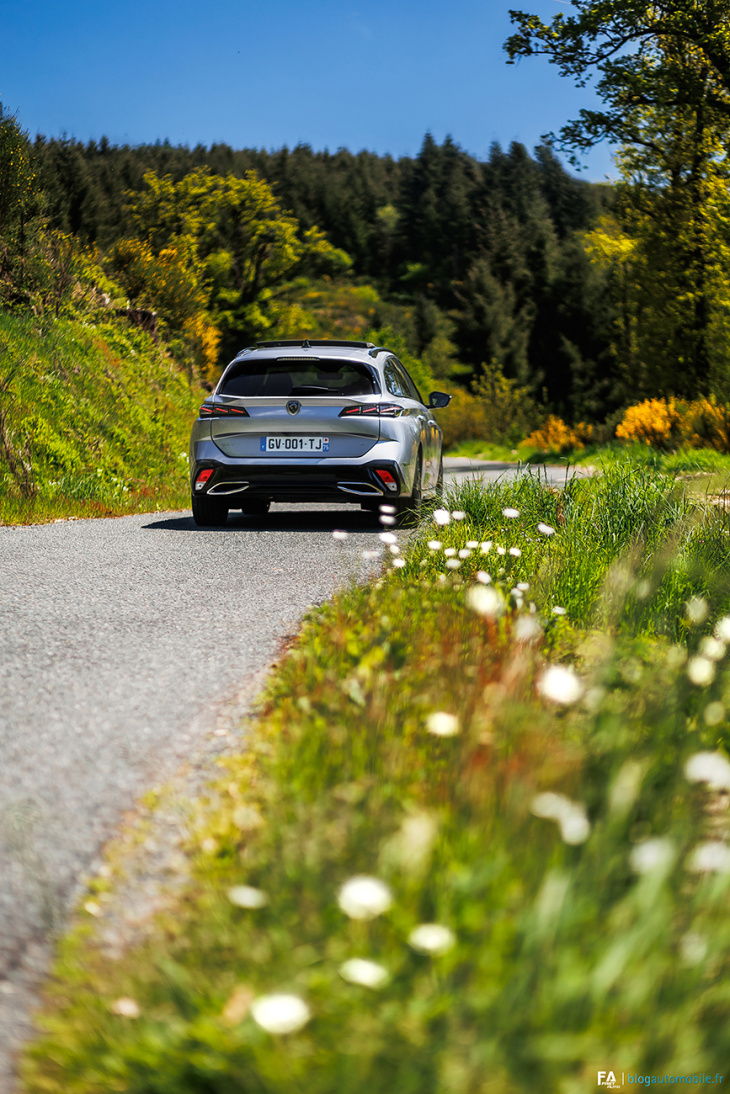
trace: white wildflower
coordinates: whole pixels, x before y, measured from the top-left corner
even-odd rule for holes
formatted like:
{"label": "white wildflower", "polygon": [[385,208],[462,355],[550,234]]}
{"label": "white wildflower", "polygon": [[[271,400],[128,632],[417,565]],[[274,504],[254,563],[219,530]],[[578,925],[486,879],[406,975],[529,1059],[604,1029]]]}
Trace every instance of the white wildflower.
{"label": "white wildflower", "polygon": [[485,571],[481,570],[476,573],[476,579],[481,583],[486,585],[491,583],[491,575]]}
{"label": "white wildflower", "polygon": [[524,593],[524,592],[529,591],[530,585],[526,582],[518,582],[517,587],[520,591]]}
{"label": "white wildflower", "polygon": [[440,550],[442,546],[442,541],[436,540],[430,540],[427,545],[430,550],[435,551]]}
{"label": "white wildflower", "polygon": [[670,866],[674,858],[674,845],[669,839],[658,837],[649,839],[636,845],[632,850],[629,857],[630,866],[636,874],[645,874],[664,870]]}
{"label": "white wildflower", "polygon": [[456,548],[451,547],[444,549],[444,557],[449,558],[455,556],[457,552]]}
{"label": "white wildflower", "polygon": [[584,842],[590,834],[590,826],[584,805],[572,801],[563,795],[552,792],[544,792],[536,796],[531,802],[530,809],[535,816],[557,822],[560,828],[562,840],[571,845],[577,845]]}
{"label": "white wildflower", "polygon": [[285,1034],[295,1032],[304,1026],[311,1019],[311,1012],[306,1003],[298,996],[291,994],[274,994],[258,997],[251,1006],[251,1013],[257,1024],[267,1032],[274,1034]]}
{"label": "white wildflower", "polygon": [[453,714],[446,712],[433,712],[428,717],[426,721],[426,727],[428,732],[438,736],[447,737],[453,736],[459,733],[460,729],[458,718]]}
{"label": "white wildflower", "polygon": [[458,510],[456,511],[452,511],[451,516],[454,520],[459,521],[463,521],[466,517],[466,512]]}
{"label": "white wildflower", "polygon": [[695,932],[687,932],[680,941],[680,953],[684,963],[690,966],[698,965],[702,963],[706,957],[708,952],[708,945],[706,941],[702,936]]}
{"label": "white wildflower", "polygon": [[546,536],[551,536],[555,534],[555,528],[545,523],[541,522],[537,525],[538,531],[542,534]]}
{"label": "white wildflower", "polygon": [[383,851],[387,860],[393,862],[408,873],[420,873],[429,862],[438,831],[438,826],[434,818],[428,814],[423,812],[405,817],[399,830],[383,846]]}
{"label": "white wildflower", "polygon": [[372,561],[378,559],[380,556],[380,552],[377,550],[362,550],[362,556],[363,560],[368,561]]}
{"label": "white wildflower", "polygon": [[413,929],[408,938],[409,945],[413,948],[422,953],[436,956],[448,952],[456,943],[455,935],[449,928],[440,924],[431,923],[420,925]]}
{"label": "white wildflower", "polygon": [[677,670],[686,664],[688,657],[687,651],[684,646],[676,645],[672,645],[668,650],[666,654],[666,661],[667,667],[672,669]]}
{"label": "white wildflower", "polygon": [[637,599],[642,600],[646,600],[650,596],[652,589],[650,582],[644,579],[640,580],[635,586],[634,593]]}
{"label": "white wildflower", "polygon": [[338,903],[343,912],[351,918],[356,919],[370,919],[382,914],[392,906],[392,895],[388,887],[380,880],[371,876],[358,875],[348,880],[341,888],[338,895]]}
{"label": "white wildflower", "polygon": [[442,526],[448,525],[451,521],[451,516],[447,509],[436,509],[433,514],[433,518],[437,525]]}
{"label": "white wildflower", "polygon": [[578,845],[586,841],[590,833],[590,825],[584,810],[582,807],[577,807],[560,819],[559,824],[562,838],[564,842],[570,845]]}
{"label": "white wildflower", "polygon": [[687,861],[687,868],[691,871],[697,873],[710,873],[714,872],[724,874],[730,873],[730,848],[727,844],[717,841],[709,841],[698,845],[692,852]]}
{"label": "white wildflower", "polygon": [[502,597],[493,586],[484,586],[480,584],[471,587],[467,594],[467,603],[470,608],[479,614],[488,617],[497,617],[504,611],[504,602]]}
{"label": "white wildflower", "polygon": [[564,665],[553,665],[548,668],[537,681],[538,692],[545,698],[564,705],[569,705],[574,703],[581,697],[583,690],[581,682],[573,669]]}
{"label": "white wildflower", "polygon": [[551,611],[551,614],[558,616],[564,616],[566,613],[566,608],[559,606],[554,606]]}
{"label": "white wildflower", "polygon": [[381,515],[379,519],[380,523],[385,526],[394,526],[396,523],[396,517],[388,515]]}
{"label": "white wildflower", "polygon": [[715,637],[721,641],[730,644],[730,616],[725,616],[718,620],[715,625],[714,632]]}
{"label": "white wildflower", "polygon": [[458,553],[460,559],[466,559],[470,557],[472,553],[471,549],[465,548],[461,548]]}
{"label": "white wildflower", "polygon": [[533,615],[523,615],[516,622],[513,633],[516,640],[522,642],[531,642],[539,638],[542,632],[542,628]]}
{"label": "white wildflower", "polygon": [[521,557],[522,553],[521,549],[513,546],[509,548],[509,554],[514,557]]}
{"label": "white wildflower", "polygon": [[703,751],[694,754],[685,762],[684,773],[688,781],[706,783],[710,788],[730,790],[730,761],[720,752]]}
{"label": "white wildflower", "polygon": [[396,555],[400,554],[400,547],[396,544],[389,544],[388,549],[391,554]]}
{"label": "white wildflower", "polygon": [[700,654],[707,659],[714,661],[720,661],[725,655],[726,651],[726,647],[725,643],[715,637],[705,636],[700,643]]}
{"label": "white wildflower", "polygon": [[385,544],[391,545],[397,543],[397,539],[396,535],[392,532],[381,532],[378,537],[381,542]]}
{"label": "white wildflower", "polygon": [[506,554],[506,550],[503,546],[498,546],[496,549],[498,555],[503,556]]}
{"label": "white wildflower", "polygon": [[110,1004],[109,1008],[112,1013],[118,1016],[131,1019],[135,1019],[139,1017],[141,1013],[140,1007],[136,1000],[130,997],[121,997]]}
{"label": "white wildflower", "polygon": [[332,537],[337,541],[343,541],[347,539],[350,534],[346,531],[337,529],[332,531]]}
{"label": "white wildflower", "polygon": [[725,719],[726,713],[726,709],[723,703],[719,701],[715,701],[708,704],[705,708],[703,714],[705,723],[709,726],[717,726]]}
{"label": "white wildflower", "polygon": [[263,907],[267,904],[269,899],[267,894],[263,891],[254,887],[243,885],[238,885],[229,889],[227,894],[230,902],[239,907],[249,909],[257,909]]}
{"label": "white wildflower", "polygon": [[393,566],[396,568],[401,568],[405,567],[406,563],[403,558],[395,558],[393,561]]}
{"label": "white wildflower", "polygon": [[388,515],[395,515],[397,511],[395,506],[388,504],[379,504],[379,512]]}
{"label": "white wildflower", "polygon": [[339,969],[340,976],[348,982],[373,989],[377,989],[383,986],[389,979],[389,972],[381,965],[368,959],[354,958],[344,962]]}
{"label": "white wildflower", "polygon": [[715,663],[704,657],[700,656],[696,656],[689,659],[687,666],[687,674],[691,682],[696,685],[702,687],[710,685],[714,678],[716,670]]}
{"label": "white wildflower", "polygon": [[465,546],[471,550],[475,550],[479,545],[478,541],[472,540],[468,540]]}
{"label": "white wildflower", "polygon": [[493,541],[482,541],[480,549],[481,549],[481,553],[486,554],[490,552],[493,546]]}
{"label": "white wildflower", "polygon": [[707,619],[709,612],[709,607],[707,601],[702,597],[692,597],[686,604],[685,609],[686,615],[689,622],[694,625],[700,625]]}
{"label": "white wildflower", "polygon": [[519,517],[520,513],[518,509],[508,507],[502,510],[503,516],[509,519],[514,519]]}
{"label": "white wildflower", "polygon": [[451,558],[446,561],[446,568],[454,570],[460,568],[462,564],[458,559]]}

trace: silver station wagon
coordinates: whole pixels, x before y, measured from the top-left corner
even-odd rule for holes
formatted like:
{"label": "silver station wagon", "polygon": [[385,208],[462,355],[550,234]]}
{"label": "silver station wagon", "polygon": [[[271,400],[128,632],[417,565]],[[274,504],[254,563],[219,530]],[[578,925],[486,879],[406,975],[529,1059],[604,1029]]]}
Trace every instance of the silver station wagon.
{"label": "silver station wagon", "polygon": [[302,340],[261,342],[240,352],[225,370],[214,392],[203,402],[191,436],[191,485],[193,518],[200,527],[224,523],[231,508],[256,517],[265,514],[273,501],[292,503],[348,502],[376,512],[382,503],[390,504],[398,515],[419,508],[421,500],[438,494],[443,480],[442,432],[431,410],[447,406],[451,396],[433,391],[426,403],[403,365],[389,349],[364,342]]}

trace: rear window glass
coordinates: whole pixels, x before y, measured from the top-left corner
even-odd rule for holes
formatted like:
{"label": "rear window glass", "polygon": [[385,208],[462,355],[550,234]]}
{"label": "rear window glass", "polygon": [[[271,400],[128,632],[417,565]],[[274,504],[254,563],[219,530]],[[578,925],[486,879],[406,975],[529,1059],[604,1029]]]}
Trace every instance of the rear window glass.
{"label": "rear window glass", "polygon": [[285,397],[296,396],[357,396],[379,394],[372,375],[366,366],[350,361],[335,361],[295,360],[283,361],[259,359],[241,362],[233,367],[220,390],[220,394],[248,397],[271,396]]}

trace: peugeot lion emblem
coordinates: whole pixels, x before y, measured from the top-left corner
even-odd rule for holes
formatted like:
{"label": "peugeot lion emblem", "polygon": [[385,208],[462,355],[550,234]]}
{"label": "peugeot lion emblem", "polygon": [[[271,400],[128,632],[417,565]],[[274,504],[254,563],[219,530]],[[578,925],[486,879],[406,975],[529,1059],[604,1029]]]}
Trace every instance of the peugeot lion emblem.
{"label": "peugeot lion emblem", "polygon": [[296,415],[299,411],[301,407],[301,403],[296,400],[289,400],[286,404],[286,408],[288,412],[292,415]]}

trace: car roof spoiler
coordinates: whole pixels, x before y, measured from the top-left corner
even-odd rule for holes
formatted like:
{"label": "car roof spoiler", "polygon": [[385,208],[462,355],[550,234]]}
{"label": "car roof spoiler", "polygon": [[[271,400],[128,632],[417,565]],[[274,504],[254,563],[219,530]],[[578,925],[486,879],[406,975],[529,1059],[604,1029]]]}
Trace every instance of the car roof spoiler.
{"label": "car roof spoiler", "polygon": [[240,351],[241,353],[263,348],[290,348],[297,347],[301,348],[322,347],[346,347],[371,350],[375,348],[373,343],[361,341],[331,340],[305,339],[301,340],[288,340],[260,341]]}

